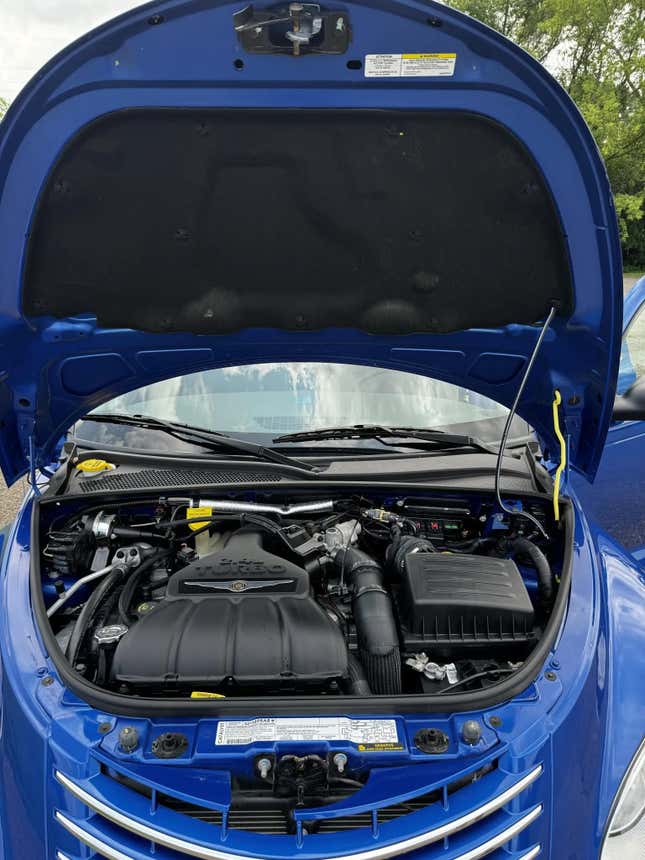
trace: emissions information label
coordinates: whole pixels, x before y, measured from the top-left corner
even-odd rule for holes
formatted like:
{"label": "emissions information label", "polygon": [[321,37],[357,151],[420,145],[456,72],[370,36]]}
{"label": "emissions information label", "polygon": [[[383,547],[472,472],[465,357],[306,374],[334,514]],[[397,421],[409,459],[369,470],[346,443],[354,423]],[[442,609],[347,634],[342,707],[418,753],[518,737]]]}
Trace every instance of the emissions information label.
{"label": "emissions information label", "polygon": [[364,71],[365,77],[442,77],[454,75],[457,53],[411,53],[409,54],[370,54],[365,56]]}
{"label": "emissions information label", "polygon": [[259,718],[251,720],[219,721],[217,729],[215,745],[247,745],[255,742],[294,741],[325,741],[342,740],[358,745],[365,745],[377,748],[401,748],[398,743],[398,734],[395,720],[379,719],[353,719],[341,717],[333,718]]}

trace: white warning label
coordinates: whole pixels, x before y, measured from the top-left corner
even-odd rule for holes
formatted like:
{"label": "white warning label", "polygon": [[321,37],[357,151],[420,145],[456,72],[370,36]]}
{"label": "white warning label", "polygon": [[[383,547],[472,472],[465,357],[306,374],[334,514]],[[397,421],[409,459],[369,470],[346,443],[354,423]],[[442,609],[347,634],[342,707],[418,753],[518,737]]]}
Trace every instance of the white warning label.
{"label": "white warning label", "polygon": [[398,733],[395,719],[353,719],[341,717],[329,718],[260,718],[249,720],[220,721],[217,728],[215,745],[246,745],[254,742],[293,741],[324,741],[343,740],[357,745],[398,744]]}
{"label": "white warning label", "polygon": [[365,77],[442,77],[454,75],[457,53],[410,53],[408,54],[370,54],[365,56],[364,71]]}

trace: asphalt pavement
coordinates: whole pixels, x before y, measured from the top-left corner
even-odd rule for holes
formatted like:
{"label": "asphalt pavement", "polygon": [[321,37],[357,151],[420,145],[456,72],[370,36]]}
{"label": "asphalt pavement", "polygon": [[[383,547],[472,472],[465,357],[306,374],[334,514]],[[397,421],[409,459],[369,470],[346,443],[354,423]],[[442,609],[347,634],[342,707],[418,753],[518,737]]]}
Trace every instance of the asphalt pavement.
{"label": "asphalt pavement", "polygon": [[[0,475],[0,525],[3,525],[14,518],[18,510],[20,503],[28,488],[26,480],[22,479],[17,482],[11,487],[7,488]],[[625,278],[625,293],[628,292],[640,276],[635,276],[627,275]]]}
{"label": "asphalt pavement", "polygon": [[26,492],[28,487],[25,479],[21,479],[8,489],[0,476],[0,524],[3,525],[13,520],[18,510],[20,503]]}

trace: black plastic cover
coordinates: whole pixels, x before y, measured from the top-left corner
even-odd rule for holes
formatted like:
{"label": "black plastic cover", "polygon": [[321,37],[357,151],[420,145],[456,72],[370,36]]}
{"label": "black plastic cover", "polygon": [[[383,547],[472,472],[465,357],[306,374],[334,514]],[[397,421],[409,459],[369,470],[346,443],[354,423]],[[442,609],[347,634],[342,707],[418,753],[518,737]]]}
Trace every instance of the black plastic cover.
{"label": "black plastic cover", "polygon": [[323,687],[348,676],[348,657],[345,641],[340,630],[311,595],[308,572],[294,564],[263,549],[261,533],[241,530],[233,535],[224,549],[186,567],[171,577],[165,600],[135,624],[117,645],[112,667],[113,680],[140,688],[152,687],[173,688],[186,691],[218,687],[229,678],[240,689],[259,687],[267,690],[283,688]]}
{"label": "black plastic cover", "polygon": [[534,610],[527,591],[515,562],[509,559],[451,553],[410,553],[406,557],[401,586],[397,600],[406,648],[410,650],[435,642],[486,644],[493,642],[526,641],[532,633]]}

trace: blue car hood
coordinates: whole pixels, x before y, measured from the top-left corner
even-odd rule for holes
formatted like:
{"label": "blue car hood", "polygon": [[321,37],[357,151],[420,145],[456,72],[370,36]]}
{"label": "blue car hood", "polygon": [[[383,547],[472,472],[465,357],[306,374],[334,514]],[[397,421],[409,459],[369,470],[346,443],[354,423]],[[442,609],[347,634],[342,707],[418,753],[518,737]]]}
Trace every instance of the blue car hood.
{"label": "blue car hood", "polygon": [[593,479],[610,419],[618,367],[622,305],[622,278],[617,227],[606,173],[589,130],[569,97],[538,63],[499,34],[441,4],[371,0],[290,11],[288,7],[248,9],[216,0],[179,0],[142,6],[82,37],[45,66],[18,97],[0,127],[0,328],[3,352],[0,385],[0,464],[8,483],[32,467],[48,463],[62,434],[80,415],[119,394],[159,379],[208,367],[275,361],[341,361],[404,369],[454,383],[510,405],[543,320],[554,304],[558,311],[517,411],[536,429],[546,453],[556,448],[551,409],[555,388],[562,394],[561,421],[569,440],[571,465]]}

